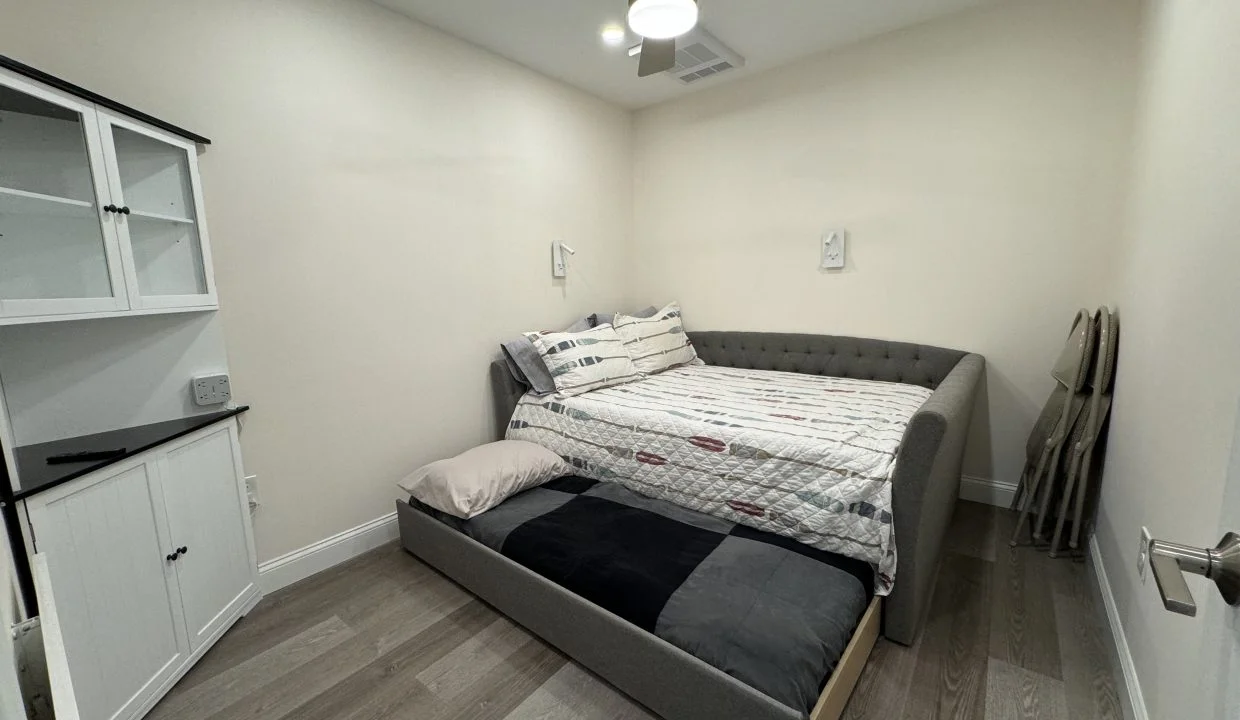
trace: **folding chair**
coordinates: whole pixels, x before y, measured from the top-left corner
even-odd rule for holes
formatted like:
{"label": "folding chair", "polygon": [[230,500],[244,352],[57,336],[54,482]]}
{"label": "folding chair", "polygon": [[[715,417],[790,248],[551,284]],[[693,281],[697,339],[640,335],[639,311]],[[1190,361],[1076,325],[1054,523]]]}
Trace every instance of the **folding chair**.
{"label": "folding chair", "polygon": [[1112,403],[1118,339],[1118,318],[1105,307],[1100,307],[1095,317],[1099,335],[1097,358],[1092,379],[1092,393],[1084,423],[1080,423],[1069,445],[1070,459],[1055,530],[1051,543],[1049,556],[1055,558],[1057,554],[1074,487],[1076,491],[1073,519],[1069,548],[1072,553],[1078,548],[1083,511],[1088,493],[1094,448],[1098,440]]}
{"label": "folding chair", "polygon": [[[1043,518],[1055,488],[1055,477],[1064,443],[1085,404],[1088,396],[1082,392],[1088,369],[1092,365],[1097,333],[1093,317],[1087,310],[1081,309],[1076,315],[1066,343],[1052,371],[1057,384],[1032,431],[1027,446],[1027,461],[1019,484],[1014,507],[1023,506],[1009,545],[1016,546],[1024,523],[1038,498],[1038,490],[1043,489],[1038,517]],[[1033,542],[1041,542],[1041,521],[1033,529]]]}

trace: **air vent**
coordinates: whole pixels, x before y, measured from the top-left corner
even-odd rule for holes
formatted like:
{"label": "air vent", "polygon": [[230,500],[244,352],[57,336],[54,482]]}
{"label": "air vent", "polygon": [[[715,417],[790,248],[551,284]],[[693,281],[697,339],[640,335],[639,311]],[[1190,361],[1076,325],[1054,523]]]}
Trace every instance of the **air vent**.
{"label": "air vent", "polygon": [[677,39],[676,65],[668,72],[685,84],[690,84],[700,80],[744,65],[746,60],[700,27]]}

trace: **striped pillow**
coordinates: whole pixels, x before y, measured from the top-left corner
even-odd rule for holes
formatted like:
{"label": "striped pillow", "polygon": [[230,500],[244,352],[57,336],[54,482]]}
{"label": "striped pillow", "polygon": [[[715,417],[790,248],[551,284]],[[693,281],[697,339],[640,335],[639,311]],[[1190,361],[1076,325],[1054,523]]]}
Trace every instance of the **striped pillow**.
{"label": "striped pillow", "polygon": [[694,362],[697,358],[695,350],[684,332],[680,308],[677,302],[672,302],[647,319],[617,314],[614,323],[615,330],[623,340],[625,349],[638,370],[644,374],[653,374],[678,366]]}
{"label": "striped pillow", "polygon": [[637,380],[641,375],[627,354],[620,338],[611,325],[603,325],[593,329],[576,333],[531,333],[530,337],[547,367],[558,391],[563,396],[578,395],[592,390]]}

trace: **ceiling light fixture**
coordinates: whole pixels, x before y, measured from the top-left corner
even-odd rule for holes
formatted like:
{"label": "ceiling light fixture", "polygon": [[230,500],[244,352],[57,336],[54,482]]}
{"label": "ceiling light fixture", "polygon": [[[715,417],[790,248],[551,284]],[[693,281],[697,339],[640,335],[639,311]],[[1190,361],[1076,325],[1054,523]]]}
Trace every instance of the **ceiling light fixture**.
{"label": "ceiling light fixture", "polygon": [[640,43],[633,46],[628,49],[627,53],[629,57],[633,57],[639,55],[642,49],[642,45]]}
{"label": "ceiling light fixture", "polygon": [[631,0],[627,18],[630,28],[636,33],[646,38],[658,40],[674,38],[689,31],[698,23],[698,7],[695,0]]}
{"label": "ceiling light fixture", "polygon": [[606,44],[610,46],[617,46],[625,42],[627,35],[626,31],[622,26],[614,24],[610,24],[603,27],[600,32],[601,39]]}

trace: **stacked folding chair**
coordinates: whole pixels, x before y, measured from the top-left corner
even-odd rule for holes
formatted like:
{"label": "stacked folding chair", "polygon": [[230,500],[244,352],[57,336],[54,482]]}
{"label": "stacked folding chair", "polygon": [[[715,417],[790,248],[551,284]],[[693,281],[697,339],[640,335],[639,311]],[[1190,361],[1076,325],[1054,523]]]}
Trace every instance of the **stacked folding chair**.
{"label": "stacked folding chair", "polygon": [[[1075,489],[1074,507],[1069,546],[1069,553],[1075,553],[1079,547],[1080,533],[1084,507],[1087,500],[1094,450],[1111,407],[1118,341],[1118,317],[1102,306],[1094,317],[1099,336],[1092,382],[1092,395],[1082,421],[1078,423],[1068,446],[1070,456],[1054,534],[1051,543],[1049,555],[1053,558],[1057,556],[1064,526]],[[1043,520],[1039,517],[1039,529]],[[1035,531],[1035,539],[1040,535]]]}
{"label": "stacked folding chair", "polygon": [[1040,506],[1033,532],[1034,543],[1041,542],[1041,527],[1052,497],[1057,490],[1056,480],[1063,450],[1091,395],[1085,389],[1088,372],[1094,363],[1097,333],[1094,316],[1082,308],[1076,315],[1066,343],[1052,371],[1056,385],[1031,433],[1027,447],[1027,459],[1014,502],[1014,508],[1020,508],[1020,514],[1011,541],[1012,546],[1016,545],[1026,520],[1035,506]]}

